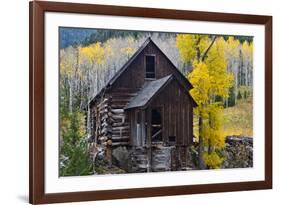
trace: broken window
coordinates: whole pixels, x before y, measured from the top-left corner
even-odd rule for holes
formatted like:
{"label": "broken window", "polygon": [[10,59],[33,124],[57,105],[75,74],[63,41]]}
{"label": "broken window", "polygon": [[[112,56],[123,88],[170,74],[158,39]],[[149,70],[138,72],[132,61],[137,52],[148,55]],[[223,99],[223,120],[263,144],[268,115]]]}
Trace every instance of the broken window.
{"label": "broken window", "polygon": [[146,71],[146,78],[150,78],[154,79],[155,77],[155,56],[151,55],[147,55],[146,57],[145,55]]}
{"label": "broken window", "polygon": [[151,111],[151,130],[152,142],[161,142],[163,141],[162,136],[162,111],[161,107],[157,108],[153,108]]}

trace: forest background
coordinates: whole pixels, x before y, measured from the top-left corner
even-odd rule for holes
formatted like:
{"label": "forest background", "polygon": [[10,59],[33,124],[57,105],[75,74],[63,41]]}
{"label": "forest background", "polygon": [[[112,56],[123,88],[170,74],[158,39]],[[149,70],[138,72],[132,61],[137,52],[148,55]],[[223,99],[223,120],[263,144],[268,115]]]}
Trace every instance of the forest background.
{"label": "forest background", "polygon": [[194,116],[194,129],[195,141],[199,142],[201,149],[199,150],[200,154],[201,167],[218,168],[223,160],[219,155],[219,151],[224,145],[224,137],[229,136],[253,136],[252,126],[253,60],[253,38],[245,36],[223,36],[150,32],[106,30],[67,28],[60,28],[60,104],[60,176],[92,174],[93,165],[89,156],[87,142],[88,134],[87,112],[87,103],[114,75],[149,36],[190,81],[195,86],[191,93],[198,104]]}

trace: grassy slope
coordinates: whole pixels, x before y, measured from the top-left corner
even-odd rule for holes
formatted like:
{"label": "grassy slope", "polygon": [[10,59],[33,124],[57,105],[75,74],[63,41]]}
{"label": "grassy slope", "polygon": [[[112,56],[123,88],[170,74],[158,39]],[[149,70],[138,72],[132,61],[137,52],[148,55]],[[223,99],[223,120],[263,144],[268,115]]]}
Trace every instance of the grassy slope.
{"label": "grassy slope", "polygon": [[[253,129],[252,131],[253,125],[253,112],[252,99],[248,98],[250,99],[243,100],[239,100],[234,107],[225,108],[223,112],[223,117],[222,124],[223,128],[224,136],[234,136],[232,135],[241,136],[253,136]],[[194,134],[197,138],[198,134],[198,118],[194,117]]]}
{"label": "grassy slope", "polygon": [[234,107],[231,107],[224,109],[223,124],[224,135],[227,136],[235,135],[248,136],[253,136],[253,112],[252,99],[249,98],[245,100],[238,101]]}

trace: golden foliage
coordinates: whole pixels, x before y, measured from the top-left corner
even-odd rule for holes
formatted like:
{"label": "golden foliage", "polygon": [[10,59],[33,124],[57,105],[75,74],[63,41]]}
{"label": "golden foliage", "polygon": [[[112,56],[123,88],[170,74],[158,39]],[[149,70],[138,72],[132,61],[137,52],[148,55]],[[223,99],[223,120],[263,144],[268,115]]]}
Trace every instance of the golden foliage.
{"label": "golden foliage", "polygon": [[248,41],[245,41],[242,46],[242,50],[243,54],[245,57],[246,58],[251,58],[253,55],[253,43],[249,43]]}
{"label": "golden foliage", "polygon": [[232,74],[227,72],[227,68],[226,49],[228,43],[230,44],[234,47],[237,42],[231,38],[227,44],[223,37],[218,37],[210,39],[208,35],[177,34],[176,44],[182,60],[188,63],[192,63],[193,69],[191,73],[187,77],[193,86],[193,88],[190,93],[199,106],[193,110],[197,120],[201,117],[203,122],[202,127],[202,132],[198,134],[203,137],[202,138],[204,146],[209,150],[213,150],[212,153],[205,153],[203,158],[206,164],[211,168],[218,168],[223,160],[217,155],[216,151],[224,147],[224,135],[221,124],[222,118],[222,108],[218,102],[215,101],[216,97],[219,97],[223,99],[228,97],[229,93],[229,88],[232,86],[234,78]]}
{"label": "golden foliage", "polygon": [[225,41],[222,37],[218,37],[209,52],[208,54],[208,58],[206,60],[206,64],[208,68],[209,72],[210,79],[211,85],[210,91],[210,95],[215,96],[220,96],[224,98],[227,98],[229,93],[229,88],[232,86],[234,77],[232,73],[228,73],[227,70],[227,64],[225,54],[225,47],[227,47]]}
{"label": "golden foliage", "polygon": [[133,55],[131,54],[135,51],[134,50],[133,48],[128,46],[129,47],[122,48],[121,51],[123,53],[127,56]]}
{"label": "golden foliage", "polygon": [[224,138],[224,134],[222,128],[222,114],[223,107],[218,104],[214,104],[216,103],[208,105],[205,109],[205,112],[208,113],[208,117],[206,118],[205,116],[205,118],[207,121],[208,122],[204,124],[203,131],[204,141],[206,144],[206,142],[210,143],[213,149],[219,149],[224,147],[225,143]]}
{"label": "golden foliage", "polygon": [[[201,104],[208,103],[208,101],[212,101],[215,96],[220,96],[227,99],[229,92],[229,88],[232,86],[234,77],[232,73],[227,73],[227,65],[225,55],[225,50],[226,44],[224,39],[221,37],[217,38],[215,42],[209,51],[208,56],[204,62],[200,60],[194,59],[192,60],[193,64],[192,63],[193,68],[192,72],[188,76],[188,78],[194,87],[194,88],[191,92],[191,94],[195,100],[199,105]],[[181,52],[181,46],[178,44],[180,52]],[[177,40],[177,44],[181,43]],[[188,48],[189,51],[193,49]],[[197,50],[193,48],[194,52]]]}
{"label": "golden foliage", "polygon": [[225,49],[226,55],[233,59],[237,59],[239,56],[239,49],[238,49],[240,45],[240,44],[239,40],[233,39],[235,38],[231,36],[231,38],[230,36],[226,42],[228,44],[225,47]]}
{"label": "golden foliage", "polygon": [[201,105],[207,102],[209,98],[209,91],[211,87],[211,83],[210,78],[209,71],[206,64],[202,62],[199,62],[199,64],[196,60],[193,64],[193,71],[188,75],[188,79],[189,79],[191,83],[194,87],[190,92],[195,101],[200,105]]}
{"label": "golden foliage", "polygon": [[77,66],[77,62],[75,54],[77,53],[73,50],[75,49],[71,47],[64,50],[60,50],[60,74],[70,77],[74,75],[75,67]]}
{"label": "golden foliage", "polygon": [[128,40],[128,45],[125,47],[121,48],[121,52],[125,54],[125,55],[129,57],[130,56],[133,54],[134,50],[133,48],[134,40],[132,37],[129,37]]}
{"label": "golden foliage", "polygon": [[[210,42],[208,35],[188,34],[178,34],[176,38],[176,45],[179,50],[180,55],[181,59],[185,62],[190,62],[192,63],[194,59],[196,59],[199,57],[201,57],[201,55],[207,48]],[[199,54],[198,52],[199,50]]]}
{"label": "golden foliage", "polygon": [[224,160],[225,159],[221,157],[215,152],[211,152],[210,154],[208,153],[204,153],[203,158],[207,166],[212,169],[219,169],[221,164]]}
{"label": "golden foliage", "polygon": [[106,51],[104,47],[103,48],[100,42],[96,42],[98,43],[95,43],[85,47],[81,47],[79,50],[80,57],[81,59],[85,59],[89,61],[93,64],[95,64],[100,65],[104,63],[105,59],[105,55]]}

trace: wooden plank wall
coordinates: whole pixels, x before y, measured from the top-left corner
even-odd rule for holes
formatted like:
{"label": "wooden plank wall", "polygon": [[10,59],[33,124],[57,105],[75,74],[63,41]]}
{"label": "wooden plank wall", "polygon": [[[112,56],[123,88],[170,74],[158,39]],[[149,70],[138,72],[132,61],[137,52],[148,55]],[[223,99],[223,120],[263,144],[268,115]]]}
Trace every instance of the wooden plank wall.
{"label": "wooden plank wall", "polygon": [[154,55],[156,56],[155,75],[155,79],[159,79],[172,74],[177,75],[182,80],[182,76],[176,71],[171,63],[162,53],[157,47],[151,43],[149,43],[145,49],[140,53],[124,72],[117,80],[113,85],[114,87],[121,88],[121,87],[126,88],[134,88],[138,89],[142,87],[145,82],[145,55]]}
{"label": "wooden plank wall", "polygon": [[193,126],[192,117],[193,119],[192,112],[193,114],[191,102],[188,95],[185,94],[186,91],[179,85],[179,83],[174,80],[156,98],[151,105],[153,107],[162,106],[164,107],[163,116],[163,133],[164,141],[168,143],[169,136],[176,136],[176,145],[181,146],[186,146],[192,144],[193,136]]}

